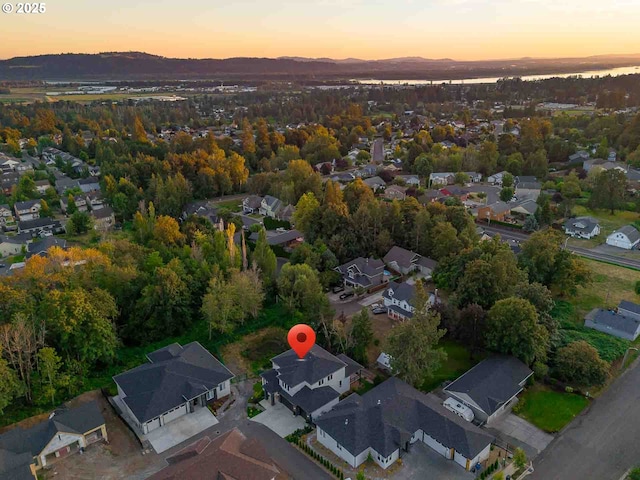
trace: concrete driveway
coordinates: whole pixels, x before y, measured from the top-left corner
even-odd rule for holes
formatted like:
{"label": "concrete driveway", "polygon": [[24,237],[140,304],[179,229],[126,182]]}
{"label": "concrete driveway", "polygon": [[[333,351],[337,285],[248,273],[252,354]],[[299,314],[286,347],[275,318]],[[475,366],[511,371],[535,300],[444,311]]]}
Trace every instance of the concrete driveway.
{"label": "concrete driveway", "polygon": [[295,416],[287,407],[280,403],[276,403],[273,407],[265,400],[259,403],[266,410],[251,419],[254,422],[260,423],[266,426],[283,438],[297,430],[305,427],[306,423],[303,417]]}
{"label": "concrete driveway", "polygon": [[467,471],[453,460],[449,460],[440,455],[421,441],[418,441],[411,446],[409,453],[405,453],[402,459],[403,465],[401,469],[393,476],[393,480],[435,479],[458,480],[471,480],[475,478],[475,475]]}
{"label": "concrete driveway", "polygon": [[157,454],[159,454],[193,437],[203,431],[219,423],[215,416],[206,408],[200,408],[194,412],[180,417],[153,431],[146,435],[146,439],[150,442]]}
{"label": "concrete driveway", "polygon": [[539,429],[525,420],[512,413],[508,413],[491,422],[486,428],[489,431],[504,442],[523,448],[527,454],[529,458],[535,457],[546,448],[549,443],[553,440],[553,436]]}

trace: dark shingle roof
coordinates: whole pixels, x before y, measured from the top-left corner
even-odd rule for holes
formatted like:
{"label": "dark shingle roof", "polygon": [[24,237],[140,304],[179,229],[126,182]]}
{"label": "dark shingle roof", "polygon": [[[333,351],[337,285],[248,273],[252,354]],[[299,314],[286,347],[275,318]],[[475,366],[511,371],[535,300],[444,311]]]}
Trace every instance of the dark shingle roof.
{"label": "dark shingle roof", "polygon": [[353,360],[343,353],[336,356],[347,365],[345,372],[345,377],[348,377],[364,368],[363,366]]}
{"label": "dark shingle roof", "polygon": [[445,391],[468,395],[484,412],[490,415],[519,392],[522,388],[519,384],[531,375],[532,371],[518,359],[508,356],[496,356],[484,360],[446,387]]}
{"label": "dark shingle roof", "polygon": [[313,389],[305,386],[293,395],[288,394],[285,390],[280,389],[280,394],[294,404],[303,409],[306,413],[310,414],[332,401],[340,397],[340,393],[329,386],[320,387]]}
{"label": "dark shingle roof", "polygon": [[41,203],[41,200],[37,199],[33,200],[30,200],[18,202],[15,203],[14,206],[17,211],[28,210],[32,208],[32,207]]}
{"label": "dark shingle roof", "polygon": [[56,246],[63,248],[66,248],[67,244],[66,240],[58,238],[52,236],[43,239],[32,243],[28,245],[27,259],[35,255],[39,255],[46,254],[49,248]]}
{"label": "dark shingle roof", "polygon": [[[415,295],[415,286],[404,282],[400,283],[396,282],[391,282],[388,288],[383,292],[383,297],[389,299],[395,299],[399,301],[407,301],[410,305],[412,300]],[[393,295],[391,295],[390,291],[393,291]]]}
{"label": "dark shingle roof", "polygon": [[368,286],[372,283],[369,277],[374,277],[383,274],[384,268],[384,262],[377,259],[359,257],[336,268],[339,272],[345,276],[349,275],[347,270],[351,269],[354,273],[354,278],[348,277],[348,279],[356,282],[363,286]]}
{"label": "dark shingle roof", "polygon": [[114,377],[115,382],[120,386],[125,396],[123,400],[140,422],[146,422],[182,404],[186,401],[214,388],[221,383],[232,378],[233,374],[198,342],[192,342],[183,347],[178,344],[173,344],[152,353],[147,356],[152,363],[146,364]]}
{"label": "dark shingle roof", "polygon": [[409,268],[412,264],[416,263],[421,256],[413,252],[398,246],[393,246],[385,256],[383,260],[386,264],[390,264],[392,262],[396,262],[400,267],[405,268]]}
{"label": "dark shingle roof", "polygon": [[592,218],[587,216],[578,217],[567,220],[564,225],[565,230],[569,230],[576,231],[584,233],[591,233],[595,227],[600,224],[596,220]]}
{"label": "dark shingle roof", "polygon": [[473,458],[490,444],[493,440],[491,436],[445,409],[436,398],[425,395],[396,377],[392,377],[379,385],[362,396],[353,394],[316,420],[317,426],[328,434],[354,456],[359,454],[370,447],[383,456],[388,456],[408,441],[415,432],[420,429],[439,442],[449,448],[453,448],[467,458]]}
{"label": "dark shingle roof", "polygon": [[28,230],[28,229],[46,227],[44,226],[49,226],[53,228],[61,228],[60,221],[55,219],[44,217],[31,220],[23,221],[18,222],[19,231]]}
{"label": "dark shingle roof", "polygon": [[293,350],[289,350],[273,358],[272,361],[277,368],[278,372],[278,378],[283,381],[286,385],[295,386],[305,382],[311,385],[346,366],[345,362],[328,352],[318,345],[314,345],[307,355],[301,360]]}
{"label": "dark shingle roof", "polygon": [[621,308],[627,310],[632,313],[640,315],[640,305],[629,301],[623,300],[619,303],[618,309],[619,308]]}
{"label": "dark shingle roof", "polygon": [[586,318],[596,324],[602,325],[607,328],[616,330],[630,334],[635,335],[640,325],[640,319],[619,314],[611,311],[601,309],[597,309],[589,313]]}

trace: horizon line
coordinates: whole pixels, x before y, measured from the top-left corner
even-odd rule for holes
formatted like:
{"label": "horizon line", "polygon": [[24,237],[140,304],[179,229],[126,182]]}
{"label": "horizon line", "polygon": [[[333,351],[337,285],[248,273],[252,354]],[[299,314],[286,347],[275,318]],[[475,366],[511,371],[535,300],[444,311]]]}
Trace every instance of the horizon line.
{"label": "horizon line", "polygon": [[279,60],[286,59],[296,61],[300,60],[323,62],[323,61],[342,62],[348,61],[377,62],[388,61],[402,59],[413,59],[429,61],[478,62],[519,61],[527,59],[532,60],[572,60],[596,58],[619,57],[636,57],[640,58],[640,53],[617,53],[597,54],[581,56],[538,57],[525,55],[518,57],[496,58],[488,58],[472,60],[458,59],[449,57],[433,58],[424,57],[417,55],[411,55],[383,58],[368,58],[355,57],[335,58],[327,56],[319,57],[307,57],[299,55],[282,55],[273,57],[263,56],[243,56],[217,57],[194,57],[188,56],[182,57],[168,56],[151,53],[139,50],[132,50],[124,51],[112,50],[114,51],[79,52],[41,53],[0,58],[0,61],[6,61],[18,58],[24,58],[44,56],[83,55],[126,54],[142,54],[166,59],[189,60],[219,60],[242,59],[260,59]]}

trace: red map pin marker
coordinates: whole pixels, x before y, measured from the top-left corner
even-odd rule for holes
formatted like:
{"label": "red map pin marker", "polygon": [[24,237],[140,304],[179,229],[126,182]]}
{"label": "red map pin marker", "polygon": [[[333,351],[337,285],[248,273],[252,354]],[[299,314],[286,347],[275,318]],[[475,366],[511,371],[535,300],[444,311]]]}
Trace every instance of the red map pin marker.
{"label": "red map pin marker", "polygon": [[296,353],[300,359],[304,358],[314,345],[316,340],[316,335],[314,330],[309,326],[305,324],[298,324],[291,328],[288,334],[287,339],[290,346]]}

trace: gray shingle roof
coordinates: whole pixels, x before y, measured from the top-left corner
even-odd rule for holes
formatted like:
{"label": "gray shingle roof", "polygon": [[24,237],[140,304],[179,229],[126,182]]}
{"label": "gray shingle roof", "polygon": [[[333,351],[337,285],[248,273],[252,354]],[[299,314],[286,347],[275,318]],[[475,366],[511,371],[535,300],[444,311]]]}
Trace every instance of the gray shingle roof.
{"label": "gray shingle roof", "polygon": [[[388,288],[383,292],[383,297],[389,299],[395,299],[399,301],[407,301],[410,305],[415,295],[415,286],[404,282],[400,283],[396,282],[391,282]],[[393,295],[391,295],[391,291],[393,291]]]}
{"label": "gray shingle roof", "polygon": [[602,325],[608,328],[635,335],[640,325],[640,319],[627,316],[611,311],[601,309],[597,309],[589,313],[586,318],[596,324]]}
{"label": "gray shingle roof", "polygon": [[466,457],[472,459],[492,442],[493,438],[483,431],[448,411],[435,399],[420,392],[396,377],[392,377],[361,396],[353,394],[316,420],[317,426],[328,434],[344,448],[352,454],[357,455],[370,447],[383,456],[388,456],[408,441],[415,432],[420,429],[442,444],[457,451]]}
{"label": "gray shingle roof", "polygon": [[[15,477],[5,476],[4,468],[8,466],[2,461],[2,457],[8,460],[10,468],[15,468],[17,463],[22,460],[22,454],[27,453],[32,458],[40,454],[50,441],[59,433],[68,433],[83,434],[103,425],[105,421],[97,402],[93,401],[71,409],[57,410],[53,416],[47,420],[27,429],[17,427],[0,436],[0,476],[3,480],[7,478],[24,478],[19,475]],[[2,454],[3,450],[12,454]],[[18,473],[23,469],[17,469]],[[23,477],[32,479],[34,477]]]}
{"label": "gray shingle roof", "polygon": [[293,396],[289,394],[284,390],[280,389],[280,394],[294,404],[303,409],[306,413],[310,414],[332,401],[340,397],[340,393],[329,386],[325,386],[312,389],[306,386],[294,394]]}
{"label": "gray shingle roof", "polygon": [[400,268],[409,268],[413,264],[415,264],[420,257],[418,254],[398,246],[393,246],[385,256],[383,259],[385,264],[389,264],[392,262],[396,262]]}
{"label": "gray shingle roof", "polygon": [[295,386],[305,382],[310,385],[315,383],[333,373],[337,372],[342,368],[346,367],[346,363],[330,353],[318,345],[314,345],[307,355],[301,360],[293,350],[289,350],[273,358],[272,361],[278,368],[278,378],[283,381],[286,385]]}
{"label": "gray shingle roof", "polygon": [[[384,262],[380,260],[369,258],[358,257],[352,261],[344,264],[335,269],[351,281],[356,282],[365,287],[373,284],[369,278],[384,274]],[[348,270],[351,269],[354,273],[354,277],[348,277]]]}
{"label": "gray shingle roof", "polygon": [[32,208],[32,207],[41,203],[41,200],[37,199],[33,200],[30,200],[18,202],[15,203],[14,206],[17,211],[28,210]]}
{"label": "gray shingle roof", "polygon": [[639,240],[640,240],[640,232],[636,228],[631,225],[626,225],[617,230],[614,234],[617,233],[622,233],[627,236],[631,243],[633,243]]}
{"label": "gray shingle roof", "polygon": [[348,377],[357,372],[363,369],[364,367],[343,353],[336,356],[347,365],[345,372],[345,377]]}
{"label": "gray shingle roof", "polygon": [[640,305],[629,301],[623,300],[619,303],[618,308],[624,309],[635,314],[636,314],[640,315]]}
{"label": "gray shingle roof", "polygon": [[486,414],[492,414],[519,392],[522,388],[519,384],[531,375],[532,371],[523,363],[514,357],[508,356],[496,356],[484,360],[468,371],[444,389],[446,391],[468,395]]}
{"label": "gray shingle roof", "polygon": [[50,218],[44,217],[33,219],[32,220],[20,221],[19,220],[18,225],[19,232],[20,231],[28,230],[34,228],[50,227],[56,229],[61,227],[60,221]]}
{"label": "gray shingle roof", "polygon": [[214,388],[221,383],[232,378],[233,374],[198,342],[193,342],[183,346],[174,344],[151,353],[147,356],[151,362],[140,366],[114,377],[114,381],[120,386],[125,396],[123,400],[140,422],[146,422]]}
{"label": "gray shingle roof", "polygon": [[38,241],[34,242],[28,245],[27,259],[35,255],[41,255],[46,253],[49,248],[56,246],[63,248],[66,248],[67,244],[66,240],[54,237],[48,237]]}
{"label": "gray shingle roof", "polygon": [[564,225],[565,230],[569,230],[577,232],[586,233],[591,233],[595,227],[600,224],[596,220],[591,217],[584,216],[582,217],[578,217],[567,220]]}

